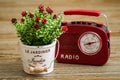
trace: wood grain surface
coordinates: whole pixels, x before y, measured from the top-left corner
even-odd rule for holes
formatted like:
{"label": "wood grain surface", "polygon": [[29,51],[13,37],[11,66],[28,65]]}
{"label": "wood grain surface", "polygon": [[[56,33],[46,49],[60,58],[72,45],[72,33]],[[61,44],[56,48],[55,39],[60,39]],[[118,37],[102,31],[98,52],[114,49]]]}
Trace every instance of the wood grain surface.
{"label": "wood grain surface", "polygon": [[[0,0],[0,80],[120,80],[120,0]],[[20,15],[23,10],[32,11],[41,3],[47,6],[49,6],[53,8],[55,13],[61,13],[65,10],[70,9],[82,9],[99,10],[103,13],[104,13],[108,16],[109,28],[112,32],[111,33],[111,52],[110,57],[107,63],[103,66],[95,66],[87,65],[75,64],[71,64],[55,63],[55,67],[54,72],[51,73],[46,75],[30,75],[26,74],[23,70],[19,52],[17,50],[17,42],[18,40],[15,29],[14,28],[10,21],[11,18],[14,17],[20,19],[21,15]],[[90,20],[99,21],[104,23],[104,19],[102,17],[98,18],[85,16],[65,16],[65,20],[69,21],[70,20]]]}

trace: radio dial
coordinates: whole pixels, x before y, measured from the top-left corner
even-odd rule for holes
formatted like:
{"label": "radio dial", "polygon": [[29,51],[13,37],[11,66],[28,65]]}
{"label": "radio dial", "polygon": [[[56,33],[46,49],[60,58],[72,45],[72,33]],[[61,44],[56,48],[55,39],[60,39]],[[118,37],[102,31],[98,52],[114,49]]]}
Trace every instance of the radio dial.
{"label": "radio dial", "polygon": [[102,45],[100,36],[96,33],[94,32],[86,32],[82,34],[79,39],[78,42],[79,50],[80,48],[81,52],[87,55],[94,55],[98,53],[101,49],[101,47]]}

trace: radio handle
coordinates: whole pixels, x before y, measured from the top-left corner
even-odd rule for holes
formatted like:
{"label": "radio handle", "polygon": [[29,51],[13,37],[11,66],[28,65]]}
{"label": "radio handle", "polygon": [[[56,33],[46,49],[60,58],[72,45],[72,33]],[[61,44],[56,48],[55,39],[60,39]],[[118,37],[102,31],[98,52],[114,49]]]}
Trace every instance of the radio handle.
{"label": "radio handle", "polygon": [[83,10],[77,9],[79,10],[66,10],[62,13],[57,14],[60,15],[60,14],[69,15],[82,15],[95,16],[97,17],[102,16],[104,17],[106,26],[108,27],[108,20],[107,16],[99,11],[95,10]]}
{"label": "radio handle", "polygon": [[64,13],[64,15],[82,15],[95,16],[97,17],[100,16],[100,11],[92,10],[65,10]]}

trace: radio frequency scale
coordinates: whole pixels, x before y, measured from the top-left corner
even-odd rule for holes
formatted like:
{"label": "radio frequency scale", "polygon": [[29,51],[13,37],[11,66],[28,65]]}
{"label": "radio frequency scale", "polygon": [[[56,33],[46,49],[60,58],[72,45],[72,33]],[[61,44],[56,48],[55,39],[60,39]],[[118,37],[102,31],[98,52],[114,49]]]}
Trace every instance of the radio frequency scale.
{"label": "radio frequency scale", "polygon": [[96,65],[102,65],[106,63],[109,57],[110,51],[110,31],[108,30],[108,26],[107,19],[106,15],[102,14],[98,11],[90,10],[66,10],[65,12],[64,10],[64,15],[80,15],[97,16],[95,17],[104,16],[105,18],[106,23],[105,25],[100,23],[89,21],[78,21],[64,22],[63,21],[62,26],[66,26],[68,27],[68,31],[62,35],[59,39],[60,43],[60,48],[59,53],[57,59],[58,62],[69,63],[85,64]]}

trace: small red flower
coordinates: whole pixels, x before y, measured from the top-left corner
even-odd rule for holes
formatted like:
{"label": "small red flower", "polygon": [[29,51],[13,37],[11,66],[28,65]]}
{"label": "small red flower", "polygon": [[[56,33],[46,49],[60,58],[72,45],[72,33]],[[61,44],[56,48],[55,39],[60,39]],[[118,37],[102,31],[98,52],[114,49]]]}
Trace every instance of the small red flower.
{"label": "small red flower", "polygon": [[67,26],[63,26],[61,27],[62,31],[66,32],[67,30],[68,32],[68,27]]}
{"label": "small red flower", "polygon": [[39,27],[39,25],[35,23],[34,26],[34,28],[38,29]]}
{"label": "small red flower", "polygon": [[47,23],[47,19],[45,18],[43,18],[42,21],[43,24],[46,24]]}
{"label": "small red flower", "polygon": [[40,18],[38,17],[36,17],[36,22],[39,22]]}
{"label": "small red flower", "polygon": [[25,19],[21,18],[21,22],[24,22],[24,20]]}
{"label": "small red flower", "polygon": [[39,7],[38,7],[40,12],[43,12],[44,10],[44,5],[40,4]]}
{"label": "small red flower", "polygon": [[16,23],[17,21],[17,19],[16,18],[12,18],[11,21],[12,23]]}
{"label": "small red flower", "polygon": [[22,16],[26,16],[27,14],[26,10],[25,12],[24,10],[21,14]]}
{"label": "small red flower", "polygon": [[55,14],[54,13],[53,19],[57,19],[57,15]]}
{"label": "small red flower", "polygon": [[32,19],[34,16],[34,14],[30,13],[29,14],[29,15]]}
{"label": "small red flower", "polygon": [[46,10],[49,14],[52,14],[53,12],[53,10],[49,7],[47,7]]}

